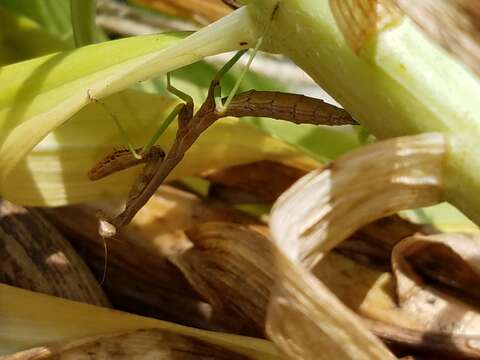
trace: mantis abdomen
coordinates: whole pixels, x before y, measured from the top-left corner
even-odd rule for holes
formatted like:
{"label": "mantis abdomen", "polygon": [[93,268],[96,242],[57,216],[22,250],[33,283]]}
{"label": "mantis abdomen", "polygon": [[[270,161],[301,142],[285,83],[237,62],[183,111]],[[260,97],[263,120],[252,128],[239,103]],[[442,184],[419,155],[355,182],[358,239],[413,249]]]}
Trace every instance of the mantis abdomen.
{"label": "mantis abdomen", "polygon": [[349,124],[354,125],[359,125],[348,112],[343,109],[327,103],[320,99],[309,97],[302,95],[280,92],[250,90],[250,91],[238,94],[232,100],[225,112],[223,116],[230,116],[241,117],[245,116],[260,117],[266,117],[290,121],[298,124],[305,123],[320,125],[345,125]]}

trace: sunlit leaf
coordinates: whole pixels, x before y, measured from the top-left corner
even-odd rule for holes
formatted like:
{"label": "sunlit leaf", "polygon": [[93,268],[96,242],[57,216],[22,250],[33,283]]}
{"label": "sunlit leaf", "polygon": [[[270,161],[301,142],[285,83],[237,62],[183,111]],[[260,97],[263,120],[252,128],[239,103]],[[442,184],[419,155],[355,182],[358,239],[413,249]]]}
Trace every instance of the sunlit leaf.
{"label": "sunlit leaf", "polygon": [[0,176],[4,181],[8,174],[25,155],[50,132],[61,124],[94,98],[98,99],[121,90],[136,82],[193,62],[207,55],[238,48],[243,41],[252,42],[255,35],[246,26],[243,32],[238,24],[250,21],[245,11],[238,11],[213,25],[196,33],[184,41],[175,45],[186,34],[167,34],[130,38],[84,47],[70,52],[60,53],[15,64],[2,68],[0,74],[0,123],[2,135],[0,149],[0,159],[2,166]]}

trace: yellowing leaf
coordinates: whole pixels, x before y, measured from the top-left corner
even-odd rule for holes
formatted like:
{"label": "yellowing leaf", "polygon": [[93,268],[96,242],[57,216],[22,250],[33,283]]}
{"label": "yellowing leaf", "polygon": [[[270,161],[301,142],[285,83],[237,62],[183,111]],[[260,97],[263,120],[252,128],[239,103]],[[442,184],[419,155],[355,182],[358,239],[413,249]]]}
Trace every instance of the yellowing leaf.
{"label": "yellowing leaf", "polygon": [[237,11],[209,27],[203,29],[183,41],[178,43],[186,34],[165,34],[130,38],[84,47],[68,52],[59,53],[7,66],[0,69],[0,161],[2,165],[0,172],[0,179],[4,182],[8,174],[29,151],[49,133],[64,122],[94,98],[101,98],[124,89],[136,82],[185,65],[212,54],[238,49],[245,40],[249,45],[255,40],[256,34],[251,30],[256,28],[248,24],[249,17],[246,11]]}
{"label": "yellowing leaf", "polygon": [[[189,336],[228,348],[239,353],[249,356],[253,359],[280,359],[278,352],[270,342],[264,340],[216,332],[210,332],[150,318],[130,314],[105,308],[80,303],[28,291],[0,284],[0,322],[2,326],[0,333],[0,354],[5,354],[59,341],[65,341],[87,336],[116,331],[152,328],[167,330],[175,333]],[[52,308],[56,313],[52,318]]]}

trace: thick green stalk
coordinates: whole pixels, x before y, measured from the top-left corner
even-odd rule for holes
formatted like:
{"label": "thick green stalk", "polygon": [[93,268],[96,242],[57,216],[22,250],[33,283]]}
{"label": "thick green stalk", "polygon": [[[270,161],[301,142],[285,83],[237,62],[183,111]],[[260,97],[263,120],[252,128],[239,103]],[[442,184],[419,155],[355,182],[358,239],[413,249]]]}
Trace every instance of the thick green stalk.
{"label": "thick green stalk", "polygon": [[[348,46],[338,28],[330,11],[328,0],[282,0],[272,24],[266,42],[269,50],[286,54],[309,74],[323,88],[339,102],[360,122],[379,138],[383,138],[434,131],[446,132],[451,140],[446,167],[446,198],[473,220],[480,224],[480,160],[476,146],[480,138],[480,82],[476,77],[444,51],[429,41],[411,21],[405,18],[397,25],[383,31],[357,55]],[[278,0],[251,0],[248,7],[257,24],[262,27],[269,21],[271,12]]]}

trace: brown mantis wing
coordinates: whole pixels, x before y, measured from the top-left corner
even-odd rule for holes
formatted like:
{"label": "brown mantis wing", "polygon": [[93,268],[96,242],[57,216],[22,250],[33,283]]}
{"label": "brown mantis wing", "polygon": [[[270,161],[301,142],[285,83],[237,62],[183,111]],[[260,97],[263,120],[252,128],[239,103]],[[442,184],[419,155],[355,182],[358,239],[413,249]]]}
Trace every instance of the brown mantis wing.
{"label": "brown mantis wing", "polygon": [[[124,211],[111,221],[112,225],[117,227],[126,225],[155,192],[175,167],[182,159],[185,153],[202,133],[219,118],[230,116],[242,117],[247,116],[262,116],[291,121],[298,124],[303,123],[322,125],[350,125],[358,123],[344,110],[326,103],[321,100],[300,95],[276,92],[254,91],[254,90],[236,95],[225,112],[219,113],[216,109],[214,96],[218,81],[212,81],[207,97],[197,113],[193,117],[193,104],[186,104],[179,113],[178,119],[179,125],[175,141],[163,162],[150,161],[132,188]],[[128,155],[122,154],[122,159],[113,165],[108,157],[95,166],[91,172],[104,174],[121,170],[128,166],[133,166],[139,163],[138,159],[134,160],[133,155],[129,155],[132,159],[127,159]],[[108,170],[102,169],[106,163]]]}

